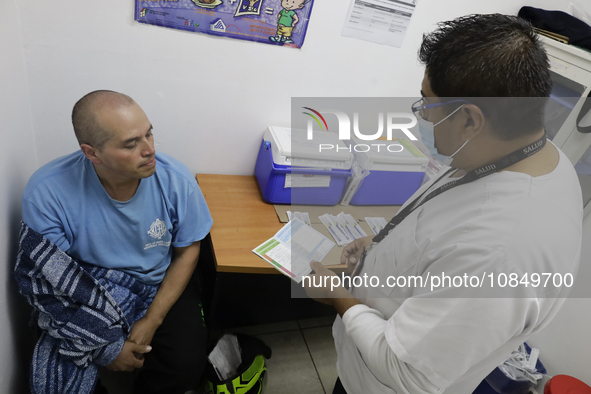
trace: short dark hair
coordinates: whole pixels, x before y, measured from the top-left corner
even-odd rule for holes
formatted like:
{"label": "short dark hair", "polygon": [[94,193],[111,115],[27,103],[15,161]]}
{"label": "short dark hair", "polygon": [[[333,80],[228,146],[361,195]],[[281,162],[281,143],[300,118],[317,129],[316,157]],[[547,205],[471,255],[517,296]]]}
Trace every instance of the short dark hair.
{"label": "short dark hair", "polygon": [[80,145],[87,144],[101,151],[105,144],[111,137],[111,132],[103,128],[97,120],[95,111],[97,107],[102,105],[121,106],[129,105],[135,101],[132,98],[124,94],[108,90],[96,90],[85,95],[74,105],[72,113],[72,123],[76,137]]}
{"label": "short dark hair", "polygon": [[[419,53],[419,59],[426,67],[426,73],[434,93],[441,98],[462,98],[480,107],[487,115],[488,120],[501,138],[509,140],[538,131],[544,127],[544,109],[552,88],[552,82],[547,54],[532,25],[528,22],[515,16],[496,14],[468,15],[451,21],[438,23],[438,29],[431,33],[423,35],[423,41]],[[507,99],[487,99],[496,97],[511,98]],[[454,110],[449,105],[446,110]]]}

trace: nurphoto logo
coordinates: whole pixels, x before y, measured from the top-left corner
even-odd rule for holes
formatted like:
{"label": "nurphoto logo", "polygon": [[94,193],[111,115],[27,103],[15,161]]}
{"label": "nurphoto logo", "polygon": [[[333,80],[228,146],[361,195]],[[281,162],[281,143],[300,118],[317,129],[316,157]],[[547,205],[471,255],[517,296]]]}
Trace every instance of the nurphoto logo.
{"label": "nurphoto logo", "polygon": [[[387,141],[394,141],[393,131],[398,130],[402,131],[410,140],[414,141],[418,140],[409,129],[417,125],[417,118],[412,113],[392,112],[381,112],[377,114],[378,122],[378,130],[369,134],[362,133],[360,129],[360,117],[359,112],[353,112],[353,123],[348,115],[344,111],[332,109],[316,110],[309,107],[301,107],[307,111],[302,113],[309,117],[307,124],[307,140],[314,140],[314,125],[317,124],[321,132],[325,131],[329,131],[328,124],[323,114],[331,114],[335,116],[338,122],[338,139],[342,141],[350,141],[352,137],[351,129],[353,129],[353,134],[356,139],[364,141],[375,141],[384,137],[384,130],[386,131],[385,136]],[[402,145],[398,143],[387,144],[381,143],[375,143],[373,144],[350,144],[345,147],[332,144],[319,144],[319,152],[332,150],[334,151],[345,150],[359,152],[367,152],[371,150],[382,151],[387,151],[393,153],[400,152],[404,149]],[[401,123],[400,120],[407,120]]]}

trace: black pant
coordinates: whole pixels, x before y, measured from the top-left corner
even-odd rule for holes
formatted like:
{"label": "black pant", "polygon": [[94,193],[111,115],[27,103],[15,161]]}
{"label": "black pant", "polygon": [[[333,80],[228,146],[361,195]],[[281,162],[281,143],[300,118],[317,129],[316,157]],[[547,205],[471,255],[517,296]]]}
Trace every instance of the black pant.
{"label": "black pant", "polygon": [[206,364],[206,352],[207,330],[203,318],[200,297],[200,288],[195,274],[183,293],[166,316],[162,324],[157,330],[151,343],[152,350],[146,354],[144,364],[137,374],[134,384],[134,394],[154,394],[158,393],[167,394],[183,394],[189,390],[195,389],[200,380]]}
{"label": "black pant", "polygon": [[335,386],[333,390],[333,394],[347,394],[340,380],[340,378],[338,378],[335,384]]}

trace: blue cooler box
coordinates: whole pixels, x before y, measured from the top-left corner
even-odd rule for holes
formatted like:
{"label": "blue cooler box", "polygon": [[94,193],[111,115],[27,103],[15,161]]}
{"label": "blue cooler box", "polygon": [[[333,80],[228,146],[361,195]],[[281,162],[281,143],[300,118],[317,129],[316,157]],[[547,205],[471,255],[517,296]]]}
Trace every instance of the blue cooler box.
{"label": "blue cooler box", "polygon": [[395,147],[390,148],[395,152],[390,152],[383,147],[378,152],[374,150],[367,152],[372,165],[369,176],[365,177],[359,188],[350,201],[350,205],[401,205],[416,192],[420,186],[429,161],[410,141],[403,138],[397,138],[390,141],[375,141],[379,142],[385,142],[385,145],[400,144],[404,149],[397,153]]}
{"label": "blue cooler box", "polygon": [[[335,144],[339,144],[337,136],[331,133],[323,132],[321,136],[314,136],[315,141],[306,141],[301,134],[294,137],[289,128],[269,127],[266,132],[260,147],[255,168],[255,175],[264,199],[267,203],[279,204],[335,205],[340,201],[347,179],[352,175],[350,170],[352,156],[348,150],[344,149],[338,152],[317,152],[319,142],[326,143],[328,139]],[[340,142],[343,149],[344,144]]]}

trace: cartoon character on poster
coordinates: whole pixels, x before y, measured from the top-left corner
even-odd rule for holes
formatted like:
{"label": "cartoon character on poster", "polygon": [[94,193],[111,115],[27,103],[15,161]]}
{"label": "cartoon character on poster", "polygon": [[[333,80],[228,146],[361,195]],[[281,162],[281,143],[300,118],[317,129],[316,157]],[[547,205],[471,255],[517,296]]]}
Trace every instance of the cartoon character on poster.
{"label": "cartoon character on poster", "polygon": [[234,16],[235,17],[246,15],[260,15],[260,11],[262,3],[262,0],[240,0]]}
{"label": "cartoon character on poster", "polygon": [[300,19],[295,11],[304,8],[305,4],[312,0],[281,0],[281,4],[283,8],[278,14],[278,23],[276,35],[269,37],[270,41],[281,44],[294,42],[291,38],[293,30]]}

